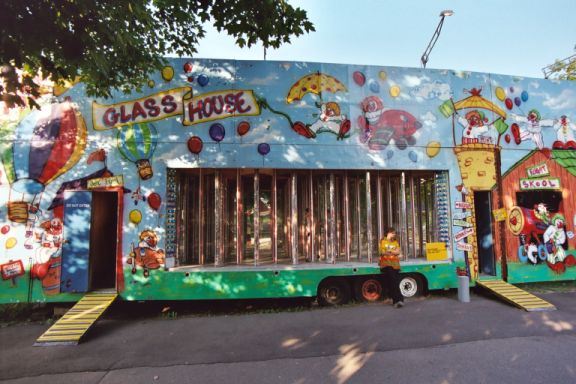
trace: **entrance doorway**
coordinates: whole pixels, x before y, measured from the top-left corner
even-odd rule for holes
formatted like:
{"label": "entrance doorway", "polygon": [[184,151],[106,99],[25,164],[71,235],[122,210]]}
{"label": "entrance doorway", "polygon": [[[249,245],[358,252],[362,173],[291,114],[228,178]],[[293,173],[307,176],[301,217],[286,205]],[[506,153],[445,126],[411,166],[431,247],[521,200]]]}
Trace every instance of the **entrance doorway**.
{"label": "entrance doorway", "polygon": [[91,290],[95,290],[115,287],[116,267],[118,208],[118,194],[113,192],[94,192],[92,203],[92,228],[90,236],[90,284]]}
{"label": "entrance doorway", "polygon": [[116,265],[118,214],[118,192],[66,191],[64,201],[64,240],[62,255],[61,292],[74,292],[79,293],[102,289],[114,288],[116,280]]}
{"label": "entrance doorway", "polygon": [[492,229],[492,219],[491,215],[492,209],[491,195],[489,191],[476,191],[474,194],[474,203],[477,232],[477,236],[479,271],[480,274],[496,276],[496,274],[494,251],[494,241]]}

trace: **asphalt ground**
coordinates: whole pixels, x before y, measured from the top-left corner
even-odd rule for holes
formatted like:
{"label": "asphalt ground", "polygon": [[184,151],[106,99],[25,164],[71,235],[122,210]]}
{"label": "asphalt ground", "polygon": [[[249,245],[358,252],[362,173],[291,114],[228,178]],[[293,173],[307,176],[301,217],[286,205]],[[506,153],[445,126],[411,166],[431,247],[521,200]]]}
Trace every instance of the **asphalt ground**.
{"label": "asphalt ground", "polygon": [[559,310],[550,312],[526,312],[478,291],[472,292],[470,303],[460,303],[454,290],[407,301],[406,308],[396,309],[386,302],[323,308],[300,302],[203,302],[178,306],[174,303],[120,304],[95,325],[78,346],[33,347],[34,341],[50,326],[44,322],[29,322],[0,328],[0,381],[7,383],[301,383],[480,383],[489,382],[512,383],[576,383],[576,292],[542,293],[538,295],[555,304]]}

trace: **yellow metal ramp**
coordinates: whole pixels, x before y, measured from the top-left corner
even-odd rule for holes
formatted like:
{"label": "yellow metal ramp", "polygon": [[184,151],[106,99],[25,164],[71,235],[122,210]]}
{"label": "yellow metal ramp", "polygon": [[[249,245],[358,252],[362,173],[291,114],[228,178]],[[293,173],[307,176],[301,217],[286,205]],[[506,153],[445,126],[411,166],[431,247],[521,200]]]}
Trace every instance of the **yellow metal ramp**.
{"label": "yellow metal ramp", "polygon": [[556,310],[556,307],[552,304],[532,294],[501,280],[480,280],[475,283],[480,286],[492,292],[497,296],[519,308],[529,311],[551,311]]}
{"label": "yellow metal ramp", "polygon": [[36,340],[34,346],[71,345],[77,345],[81,339],[88,330],[114,301],[118,295],[116,292],[90,292],[84,296],[62,317],[50,328]]}

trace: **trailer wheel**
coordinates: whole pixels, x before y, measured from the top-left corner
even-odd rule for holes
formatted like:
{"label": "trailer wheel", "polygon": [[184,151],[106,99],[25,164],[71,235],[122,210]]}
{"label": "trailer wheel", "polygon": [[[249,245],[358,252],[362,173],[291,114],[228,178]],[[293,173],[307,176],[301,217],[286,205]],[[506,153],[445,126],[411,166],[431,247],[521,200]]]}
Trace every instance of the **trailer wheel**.
{"label": "trailer wheel", "polygon": [[373,277],[366,277],[355,280],[354,284],[355,292],[355,297],[358,301],[367,302],[374,302],[380,300],[382,297],[383,287],[381,281]]}
{"label": "trailer wheel", "polygon": [[345,279],[337,278],[331,278],[325,280],[320,283],[318,290],[318,301],[321,306],[332,306],[345,304],[349,302],[351,297],[351,291],[349,283]]}
{"label": "trailer wheel", "polygon": [[407,298],[413,297],[420,296],[424,293],[425,289],[424,282],[423,278],[416,274],[402,274],[400,281],[400,290],[402,295]]}

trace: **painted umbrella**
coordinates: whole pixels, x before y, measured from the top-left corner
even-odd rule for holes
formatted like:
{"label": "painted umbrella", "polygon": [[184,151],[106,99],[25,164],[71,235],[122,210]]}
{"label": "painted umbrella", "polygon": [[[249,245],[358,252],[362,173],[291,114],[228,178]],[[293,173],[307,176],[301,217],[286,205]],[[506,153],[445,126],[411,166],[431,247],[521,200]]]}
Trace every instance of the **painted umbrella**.
{"label": "painted umbrella", "polygon": [[313,93],[321,96],[322,92],[328,92],[335,93],[340,91],[345,93],[347,90],[346,86],[336,78],[330,75],[325,74],[318,71],[318,72],[309,74],[301,78],[292,85],[286,98],[287,103],[292,103],[293,101],[300,100],[308,93]]}
{"label": "painted umbrella", "polygon": [[471,96],[454,103],[454,109],[457,110],[473,108],[478,108],[482,109],[489,110],[497,114],[504,119],[505,119],[507,115],[506,112],[490,101],[482,97],[480,94],[481,91],[477,89],[472,89],[470,92]]}

